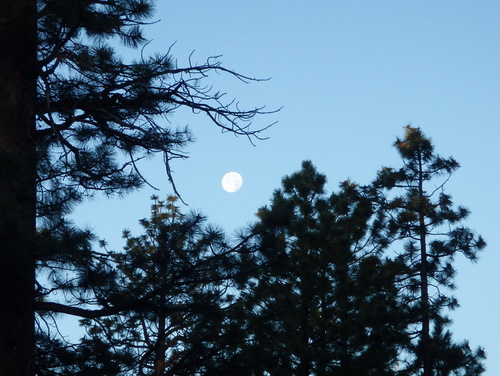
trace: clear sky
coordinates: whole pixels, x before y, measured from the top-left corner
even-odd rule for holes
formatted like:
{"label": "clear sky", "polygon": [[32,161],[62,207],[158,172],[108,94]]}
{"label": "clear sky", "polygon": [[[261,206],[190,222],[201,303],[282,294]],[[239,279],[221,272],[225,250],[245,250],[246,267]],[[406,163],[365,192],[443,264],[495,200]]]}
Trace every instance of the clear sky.
{"label": "clear sky", "polygon": [[[467,224],[485,237],[489,245],[476,265],[457,258],[457,297],[462,307],[452,313],[454,340],[469,339],[471,347],[484,346],[488,355],[486,376],[500,375],[499,342],[500,292],[499,216],[500,108],[500,2],[454,0],[332,1],[248,0],[244,1],[200,0],[161,1],[157,10],[158,23],[146,28],[146,36],[152,40],[145,52],[165,51],[174,43],[172,54],[180,66],[187,64],[189,54],[194,51],[192,60],[201,63],[209,56],[220,55],[224,66],[248,75],[272,80],[248,85],[218,74],[211,81],[216,89],[227,92],[228,99],[236,97],[245,108],[264,105],[270,110],[284,106],[280,112],[255,121],[256,127],[279,122],[264,134],[270,138],[252,146],[247,139],[220,132],[205,118],[180,111],[169,118],[171,126],[190,125],[196,139],[188,148],[190,159],[173,161],[174,176],[178,189],[189,206],[184,210],[200,210],[228,233],[253,221],[258,208],[269,203],[273,190],[280,187],[281,178],[298,170],[303,160],[310,159],[328,179],[328,191],[335,190],[339,182],[348,178],[361,184],[370,183],[381,166],[400,166],[400,160],[392,144],[397,136],[402,136],[404,124],[418,126],[433,139],[437,152],[443,156],[454,156],[462,166],[446,186],[456,202],[472,210]],[[160,158],[142,163],[146,175],[159,191],[146,187],[138,193],[111,200],[103,198],[80,206],[75,213],[75,222],[91,227],[116,250],[123,246],[120,236],[124,227],[139,235],[138,219],[149,216],[151,193],[164,197],[171,192]],[[243,188],[235,194],[222,191],[221,178],[227,171],[238,171],[244,178]]]}

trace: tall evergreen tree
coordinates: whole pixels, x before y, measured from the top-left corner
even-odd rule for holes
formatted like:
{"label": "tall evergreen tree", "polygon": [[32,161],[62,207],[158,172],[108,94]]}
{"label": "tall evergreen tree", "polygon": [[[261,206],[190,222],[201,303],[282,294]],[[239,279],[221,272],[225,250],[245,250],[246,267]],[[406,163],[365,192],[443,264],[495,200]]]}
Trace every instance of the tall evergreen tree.
{"label": "tall evergreen tree", "polygon": [[[135,163],[149,153],[162,153],[171,179],[169,160],[186,156],[181,150],[191,138],[187,129],[170,129],[158,120],[181,106],[208,116],[209,121],[227,131],[258,138],[259,130],[248,129],[248,121],[261,112],[261,108],[245,111],[224,102],[221,93],[205,89],[202,82],[204,77],[215,71],[226,73],[244,81],[250,79],[223,67],[217,60],[211,59],[202,64],[178,68],[169,55],[142,56],[136,62],[127,62],[116,55],[112,46],[119,41],[129,47],[139,47],[145,43],[141,28],[152,14],[154,1],[150,0],[0,0],[0,302],[0,375],[33,375],[35,368],[33,353],[35,310],[46,312],[51,310],[89,315],[85,310],[70,309],[70,304],[50,304],[47,300],[52,287],[43,285],[42,279],[34,280],[40,265],[54,273],[64,265],[78,271],[85,267],[82,260],[95,254],[85,251],[85,241],[77,238],[86,233],[70,227],[63,219],[74,204],[97,190],[108,194],[124,193],[141,185],[144,181]],[[44,247],[49,244],[68,245],[71,249]],[[37,243],[41,233],[44,246]],[[36,226],[37,215],[39,219],[39,232]],[[78,235],[71,242],[68,237]]]}
{"label": "tall evergreen tree", "polygon": [[374,185],[385,192],[383,206],[389,214],[391,219],[389,225],[396,238],[404,241],[404,249],[400,251],[398,257],[406,266],[406,276],[402,281],[405,293],[405,303],[414,310],[415,338],[408,350],[413,356],[409,369],[414,374],[426,376],[463,375],[479,375],[483,370],[481,363],[484,353],[482,349],[472,352],[467,343],[456,344],[451,339],[451,334],[446,329],[450,321],[443,309],[455,309],[458,305],[457,301],[449,292],[455,288],[454,279],[456,271],[453,265],[454,258],[460,253],[475,262],[478,252],[486,246],[484,240],[462,224],[469,214],[468,210],[460,206],[454,207],[451,196],[444,191],[444,187],[450,176],[460,166],[454,158],[443,158],[436,154],[431,140],[418,128],[406,126],[404,138],[396,140],[394,144],[403,162],[403,167],[397,169],[385,167],[380,171]]}
{"label": "tall evergreen tree", "polygon": [[[124,235],[127,243],[124,252],[111,254],[117,266],[117,274],[109,287],[104,299],[108,301],[115,299],[133,302],[135,309],[107,317],[84,321],[91,343],[102,343],[113,352],[108,359],[116,359],[116,368],[122,368],[122,374],[155,375],[184,375],[205,374],[209,363],[223,350],[225,334],[224,330],[225,310],[231,302],[231,295],[226,293],[232,284],[236,260],[233,249],[229,247],[222,232],[204,224],[205,218],[197,213],[182,214],[176,204],[177,197],[170,197],[165,201],[155,201],[150,219],[141,221],[145,234],[134,238],[126,231]],[[123,353],[129,353],[131,361],[123,362]]]}
{"label": "tall evergreen tree", "polygon": [[404,336],[404,308],[398,304],[395,282],[398,268],[397,264],[379,257],[385,243],[380,218],[374,212],[370,199],[353,183],[344,181],[339,192],[327,197],[324,191],[325,176],[317,172],[311,162],[305,161],[302,170],[283,179],[283,188],[274,192],[270,206],[258,210],[259,221],[254,230],[258,234],[248,249],[254,257],[256,275],[248,281],[241,298],[249,314],[246,319],[247,341],[237,354],[242,361],[250,365],[243,374],[254,375],[392,375],[396,365],[397,354]]}

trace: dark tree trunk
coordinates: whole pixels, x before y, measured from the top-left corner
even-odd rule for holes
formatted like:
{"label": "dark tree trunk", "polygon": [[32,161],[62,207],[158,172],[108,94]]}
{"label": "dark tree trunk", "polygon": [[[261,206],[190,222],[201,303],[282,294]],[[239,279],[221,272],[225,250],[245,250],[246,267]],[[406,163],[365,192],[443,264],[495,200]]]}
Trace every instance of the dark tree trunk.
{"label": "dark tree trunk", "polygon": [[432,355],[429,350],[430,346],[430,328],[429,305],[427,255],[426,239],[427,231],[425,220],[425,215],[423,205],[424,194],[423,185],[423,170],[422,157],[419,155],[419,180],[418,184],[420,204],[419,205],[419,227],[420,249],[420,254],[421,262],[420,266],[421,292],[421,319],[422,329],[420,342],[421,352],[423,363],[423,376],[432,376]]}
{"label": "dark tree trunk", "polygon": [[33,111],[36,89],[36,0],[0,0],[0,305],[0,376],[25,376],[34,374],[34,289],[35,267],[34,255],[36,191],[36,155],[34,138],[35,124]]}
{"label": "dark tree trunk", "polygon": [[[300,291],[301,296],[300,311],[300,346],[299,351],[300,357],[300,361],[297,367],[297,376],[306,376],[310,375],[311,370],[310,347],[310,339],[311,335],[309,322],[310,320],[310,309],[311,299],[310,292],[306,284],[310,282],[307,277],[304,269],[301,274]],[[304,260],[307,256],[307,250],[304,246],[303,254]],[[304,267],[304,262],[302,262],[300,266]]]}
{"label": "dark tree trunk", "polygon": [[349,278],[345,264],[347,262],[342,256],[342,261],[336,267],[338,270],[338,293],[337,302],[339,310],[339,321],[340,325],[339,336],[339,365],[337,373],[340,376],[348,376],[352,375],[352,359],[349,353],[350,348],[349,341],[350,334],[349,315],[349,297],[348,292],[346,289],[349,282]]}

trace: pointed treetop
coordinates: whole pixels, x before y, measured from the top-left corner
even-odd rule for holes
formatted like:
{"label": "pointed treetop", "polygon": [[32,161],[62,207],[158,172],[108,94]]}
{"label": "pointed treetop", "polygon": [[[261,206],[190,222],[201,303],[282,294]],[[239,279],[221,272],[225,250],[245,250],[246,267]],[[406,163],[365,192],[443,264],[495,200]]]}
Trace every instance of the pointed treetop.
{"label": "pointed treetop", "polygon": [[423,133],[420,128],[411,127],[409,124],[405,128],[405,132],[404,139],[397,138],[394,144],[401,156],[405,159],[413,159],[416,155],[420,155],[423,161],[428,161],[431,157],[433,153],[434,147],[430,138],[426,137]]}
{"label": "pointed treetop", "polygon": [[307,199],[309,195],[320,195],[324,193],[324,186],[326,182],[326,176],[317,172],[316,168],[309,159],[302,162],[302,168],[301,170],[283,178],[282,182],[285,193],[290,194],[292,193],[303,199]]}

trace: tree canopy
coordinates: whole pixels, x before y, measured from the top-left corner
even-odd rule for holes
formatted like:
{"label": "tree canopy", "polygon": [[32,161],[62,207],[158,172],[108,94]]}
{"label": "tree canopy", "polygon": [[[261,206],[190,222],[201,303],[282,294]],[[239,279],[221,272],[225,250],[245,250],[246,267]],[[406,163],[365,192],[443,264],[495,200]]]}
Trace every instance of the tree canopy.
{"label": "tree canopy", "polygon": [[[419,128],[408,126],[404,136],[394,143],[402,161],[402,168],[383,168],[372,183],[363,187],[347,180],[331,196],[325,193],[326,178],[307,160],[301,170],[283,179],[282,187],[274,193],[270,205],[259,209],[257,224],[243,232],[237,242],[229,241],[221,230],[206,225],[201,213],[181,213],[173,196],[164,201],[155,198],[150,219],[142,220],[144,235],[125,234],[126,246],[121,252],[96,249],[94,235],[66,220],[74,205],[97,192],[122,195],[147,183],[137,162],[152,154],[161,153],[174,193],[178,195],[169,164],[174,158],[186,158],[185,148],[192,138],[190,129],[173,127],[165,120],[181,107],[202,115],[217,128],[252,139],[261,139],[268,125],[252,128],[252,119],[267,113],[262,106],[247,110],[204,83],[209,74],[222,73],[244,82],[258,80],[224,67],[216,57],[209,57],[204,63],[178,67],[169,51],[147,57],[144,29],[153,18],[154,0],[0,0],[0,291],[0,375],[217,375],[221,374],[264,375],[481,375],[484,351],[453,340],[446,310],[458,307],[453,295],[454,260],[458,253],[473,261],[486,242],[463,224],[469,210],[454,205],[444,183],[459,166],[455,159],[437,156],[431,141]],[[58,315],[77,316],[86,332],[76,342],[59,333]],[[116,53],[118,44],[137,50],[137,60],[128,61]]]}
{"label": "tree canopy", "polygon": [[381,198],[381,206],[389,215],[388,225],[394,238],[403,241],[403,249],[398,250],[398,258],[406,267],[405,278],[401,280],[401,286],[404,290],[403,300],[413,309],[414,339],[407,349],[412,356],[409,367],[412,373],[425,376],[440,375],[476,375],[484,371],[480,360],[484,358],[484,350],[471,351],[467,342],[456,344],[451,339],[451,334],[445,328],[451,323],[443,309],[455,309],[459,303],[449,292],[455,289],[454,278],[456,271],[452,263],[458,254],[462,254],[468,259],[476,262],[478,252],[486,246],[486,242],[463,224],[470,211],[461,206],[455,208],[451,197],[445,190],[445,185],[451,175],[460,165],[454,158],[444,158],[435,153],[432,141],[418,128],[406,126],[404,138],[398,138],[394,144],[402,160],[403,166],[399,168],[382,167],[374,183],[374,187],[383,191]]}
{"label": "tree canopy", "polygon": [[[191,139],[190,129],[172,127],[164,120],[177,109],[184,108],[206,116],[207,120],[223,130],[258,140],[266,126],[250,128],[251,121],[258,115],[266,113],[262,107],[244,110],[233,100],[225,101],[224,93],[204,84],[204,79],[212,73],[223,73],[245,82],[255,80],[224,67],[216,57],[209,57],[205,63],[178,67],[169,51],[150,56],[145,55],[147,40],[142,31],[153,17],[155,0],[118,0],[110,1],[88,0],[0,0],[0,153],[0,252],[2,259],[0,271],[0,300],[4,308],[0,314],[0,373],[11,375],[34,375],[35,312],[62,312],[86,316],[110,314],[117,307],[99,306],[99,300],[93,300],[95,311],[81,300],[80,285],[68,276],[77,275],[90,268],[98,254],[89,248],[90,234],[71,225],[65,217],[79,201],[97,191],[107,194],[124,194],[146,183],[136,163],[153,152],[161,154],[165,162],[166,172],[176,192],[170,166],[171,159],[186,157],[184,148]],[[118,55],[115,48],[119,44],[137,50],[136,61],[127,61]],[[56,287],[67,300],[50,301],[49,297]]]}
{"label": "tree canopy", "polygon": [[[311,161],[303,161],[301,170],[283,178],[281,188],[274,191],[270,204],[257,210],[257,222],[241,232],[236,240],[231,241],[220,231],[204,224],[204,216],[196,213],[182,214],[173,196],[162,202],[155,198],[150,219],[140,220],[145,234],[136,237],[125,231],[126,246],[122,252],[106,252],[87,274],[78,277],[80,291],[99,301],[105,312],[91,311],[81,323],[87,333],[71,351],[56,342],[50,347],[42,340],[40,358],[53,365],[48,374],[71,374],[92,372],[96,375],[221,375],[366,375],[479,375],[483,373],[484,349],[471,349],[467,341],[456,342],[453,338],[446,309],[455,309],[458,301],[452,296],[455,253],[463,253],[473,260],[484,246],[483,240],[461,224],[466,209],[453,209],[449,197],[433,179],[446,178],[435,166],[448,165],[432,151],[425,161],[438,160],[432,167],[406,161],[401,169],[382,168],[372,185],[360,186],[348,180],[341,183],[336,193],[326,194],[326,176],[318,172]],[[420,144],[409,156],[419,159],[418,147],[432,145],[419,129],[407,128],[404,142]],[[100,349],[100,357],[90,356],[92,349]],[[433,191],[418,190],[432,182]],[[432,204],[436,191],[441,202]],[[415,175],[405,169],[416,166]],[[422,228],[419,213],[425,214]],[[422,179],[422,171],[432,171]]]}
{"label": "tree canopy", "polygon": [[349,181],[342,182],[339,191],[327,196],[324,189],[327,177],[318,173],[310,161],[304,161],[301,170],[283,179],[282,188],[274,192],[270,206],[261,208],[258,213],[259,221],[253,230],[256,235],[250,245],[257,272],[248,281],[242,292],[242,299],[247,310],[246,338],[243,355],[250,352],[246,374],[251,375],[345,375],[362,374],[393,375],[398,352],[405,340],[405,308],[398,302],[395,281],[398,274],[398,264],[382,257],[385,246],[381,241],[383,229],[372,202],[362,189]]}
{"label": "tree canopy", "polygon": [[[92,343],[102,343],[108,352],[108,362],[121,369],[121,374],[158,375],[190,375],[206,373],[208,364],[224,350],[227,333],[224,328],[225,312],[232,299],[227,292],[233,284],[236,259],[234,250],[230,247],[221,230],[205,224],[205,218],[199,213],[193,212],[182,214],[176,204],[177,198],[172,196],[163,201],[154,196],[151,218],[140,220],[145,233],[134,238],[127,230],[124,234],[126,245],[123,252],[111,252],[110,256],[116,267],[116,274],[109,280],[103,298],[109,301],[120,299],[122,304],[128,304],[131,308],[109,316],[87,319],[82,322]],[[130,360],[123,362],[124,353]],[[91,364],[94,368],[100,364]]]}

